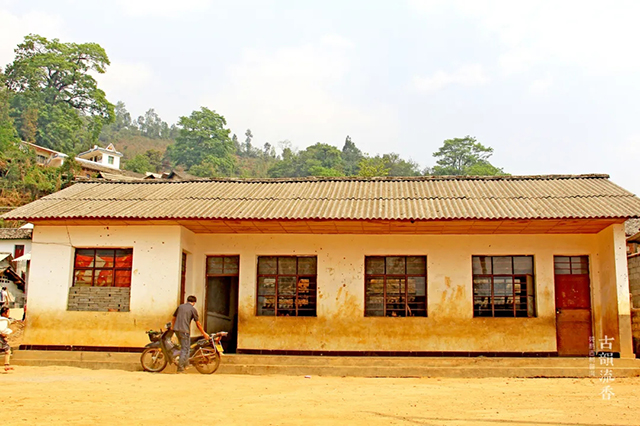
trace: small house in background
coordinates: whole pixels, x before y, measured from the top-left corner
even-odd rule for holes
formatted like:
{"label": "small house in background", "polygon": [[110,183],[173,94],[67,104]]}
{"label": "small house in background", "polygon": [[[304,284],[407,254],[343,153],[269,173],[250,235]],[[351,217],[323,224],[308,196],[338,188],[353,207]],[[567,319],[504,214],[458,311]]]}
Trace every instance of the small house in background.
{"label": "small house in background", "polygon": [[229,346],[241,353],[286,354],[368,354],[586,356],[595,351],[633,357],[624,221],[640,217],[640,200],[602,175],[554,176],[225,179],[198,181],[151,180],[123,182],[95,181],[80,183],[2,215],[6,219],[34,222],[29,312],[33,319],[25,333],[24,344],[32,348],[59,348],[67,345],[137,348],[145,344],[144,331],[165,323],[188,294],[195,294],[207,331],[230,331]]}
{"label": "small house in background", "polygon": [[22,147],[29,149],[33,149],[36,154],[36,159],[37,163],[44,166],[59,167],[63,165],[65,161],[68,157],[66,154],[37,145],[27,142],[22,142]]}
{"label": "small house in background", "polygon": [[631,306],[632,326],[634,345],[636,356],[640,357],[640,219],[630,219],[625,224],[625,228],[627,247],[627,255],[629,282],[631,297]]}
{"label": "small house in background", "polygon": [[14,303],[8,307],[13,308],[21,308],[24,306],[25,298],[25,291],[26,289],[25,282],[15,271],[12,266],[13,260],[11,253],[6,253],[0,252],[0,287],[7,287],[8,290],[14,298]]}
{"label": "small house in background", "polygon": [[20,228],[0,228],[0,253],[8,253],[12,255],[12,266],[15,272],[26,282],[28,281],[33,227],[30,223]]}
{"label": "small house in background", "polygon": [[[123,155],[122,153],[118,152],[113,144],[109,144],[106,149],[96,145],[90,150],[83,152],[74,158],[80,167],[80,171],[76,173],[76,178],[83,179],[99,178],[109,180],[139,180],[145,178],[146,175],[120,169],[120,161]],[[36,154],[38,164],[45,166],[58,167],[62,166],[69,157],[65,154],[27,142],[22,142],[23,147],[34,150]]]}
{"label": "small house in background", "polygon": [[81,153],[76,156],[76,161],[82,164],[86,162],[91,162],[113,169],[120,170],[120,159],[122,158],[123,154],[117,151],[112,143],[105,148],[94,145],[92,149]]}

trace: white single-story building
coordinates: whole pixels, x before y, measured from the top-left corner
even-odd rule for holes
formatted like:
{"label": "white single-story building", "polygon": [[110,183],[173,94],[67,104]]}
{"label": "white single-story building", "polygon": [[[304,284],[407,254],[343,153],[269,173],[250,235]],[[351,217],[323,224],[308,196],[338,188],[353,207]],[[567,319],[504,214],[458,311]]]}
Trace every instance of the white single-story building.
{"label": "white single-story building", "polygon": [[26,348],[93,347],[136,348],[148,343],[145,331],[163,325],[186,295],[194,294],[208,331],[228,330],[232,336],[228,347],[241,353],[464,355],[588,356],[592,352],[612,352],[623,357],[633,357],[624,226],[625,219],[640,216],[640,199],[611,182],[606,175],[553,176],[227,179],[202,181],[82,182],[5,214],[4,219],[27,220],[34,224],[28,318],[24,341]]}

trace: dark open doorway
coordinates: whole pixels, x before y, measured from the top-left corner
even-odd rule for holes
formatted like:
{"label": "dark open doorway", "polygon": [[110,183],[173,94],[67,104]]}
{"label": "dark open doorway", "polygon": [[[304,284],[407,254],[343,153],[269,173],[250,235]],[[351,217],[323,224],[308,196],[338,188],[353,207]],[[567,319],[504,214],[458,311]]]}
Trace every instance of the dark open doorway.
{"label": "dark open doorway", "polygon": [[229,332],[228,337],[222,341],[225,352],[235,353],[237,348],[238,285],[239,265],[239,256],[207,256],[206,285],[206,309],[205,330],[210,334],[222,331]]}

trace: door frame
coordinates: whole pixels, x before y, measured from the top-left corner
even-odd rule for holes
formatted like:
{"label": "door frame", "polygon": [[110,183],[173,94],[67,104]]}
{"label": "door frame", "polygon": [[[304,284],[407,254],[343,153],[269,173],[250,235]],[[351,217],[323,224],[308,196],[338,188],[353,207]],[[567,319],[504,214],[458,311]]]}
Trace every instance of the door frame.
{"label": "door frame", "polygon": [[[239,300],[240,286],[240,274],[241,256],[238,254],[205,254],[204,269],[204,280],[203,284],[204,294],[203,317],[204,317],[202,324],[206,332],[208,324],[208,282],[209,274],[207,273],[208,265],[208,259],[211,257],[238,257],[238,271],[237,275],[225,274],[221,274],[216,276],[235,278],[235,286],[232,282],[232,292],[235,287],[235,315],[236,319],[234,322],[234,316],[230,316],[231,326],[226,342],[231,342],[231,339],[235,338],[235,350],[237,350],[238,332],[238,323],[237,318],[239,314],[240,298]],[[233,327],[237,328],[236,329],[234,334]]]}
{"label": "door frame", "polygon": [[[558,311],[556,295],[556,284],[555,261],[556,257],[586,257],[588,262],[589,292],[589,296],[590,330],[591,333],[589,337],[595,339],[595,319],[593,309],[594,292],[592,276],[592,268],[591,255],[587,254],[574,254],[570,255],[564,254],[553,254],[553,262],[554,306],[554,312],[556,336],[556,353],[559,354],[558,347],[559,340],[558,327]],[[591,353],[591,346],[589,350]]]}

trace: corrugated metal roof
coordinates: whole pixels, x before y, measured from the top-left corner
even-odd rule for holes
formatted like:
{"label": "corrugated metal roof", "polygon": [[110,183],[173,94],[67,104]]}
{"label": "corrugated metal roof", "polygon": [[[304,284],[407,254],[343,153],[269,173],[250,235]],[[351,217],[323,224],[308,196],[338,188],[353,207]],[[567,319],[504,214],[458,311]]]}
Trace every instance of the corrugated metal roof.
{"label": "corrugated metal roof", "polygon": [[203,181],[82,182],[5,214],[3,218],[21,220],[103,218],[124,219],[294,219],[377,219],[400,220],[487,219],[640,218],[640,199],[611,182],[606,175],[588,175],[566,176],[552,175],[548,176],[375,178],[218,179]]}

